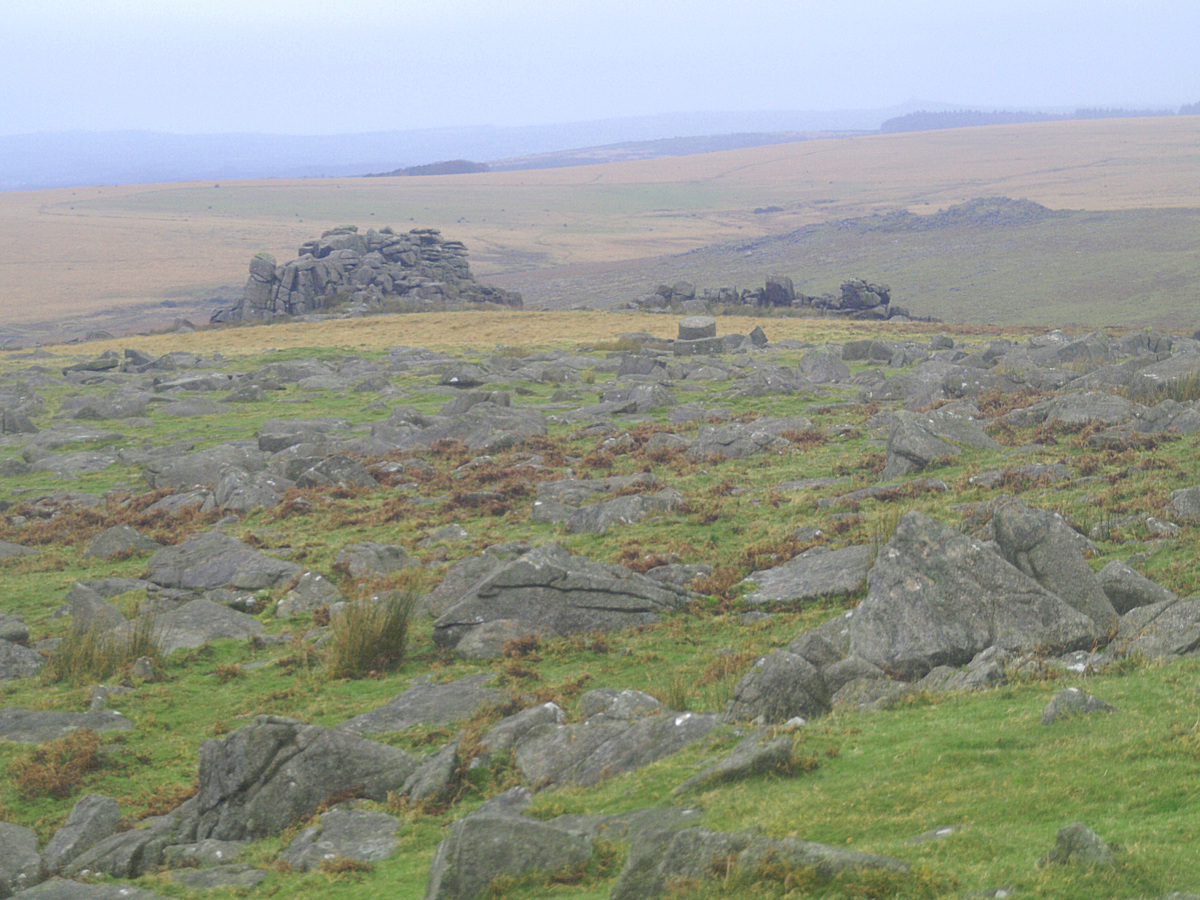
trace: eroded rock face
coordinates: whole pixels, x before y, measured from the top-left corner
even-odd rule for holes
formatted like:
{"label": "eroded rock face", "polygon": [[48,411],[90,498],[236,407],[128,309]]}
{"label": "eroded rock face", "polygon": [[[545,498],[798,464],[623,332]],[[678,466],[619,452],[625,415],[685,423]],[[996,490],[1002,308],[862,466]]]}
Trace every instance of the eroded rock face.
{"label": "eroded rock face", "polygon": [[1102,634],[1116,623],[1117,613],[1096,576],[1091,570],[1079,549],[1078,536],[1058,514],[1029,507],[1019,501],[1002,506],[993,517],[996,541],[1008,561],[1091,619]]}
{"label": "eroded rock face", "polygon": [[480,583],[434,623],[434,641],[443,646],[456,646],[473,630],[495,621],[517,622],[530,633],[561,635],[625,628],[657,621],[659,614],[674,609],[688,600],[689,592],[656,581],[616,565],[606,564],[575,556],[556,543],[537,548],[512,561]]}
{"label": "eroded rock face", "polygon": [[474,900],[498,875],[517,875],[534,870],[553,872],[587,862],[592,853],[594,844],[588,835],[559,828],[552,824],[516,816],[497,816],[475,815],[454,823],[447,838],[439,846],[434,858],[425,896],[426,900]]}
{"label": "eroded rock face", "polygon": [[279,265],[270,253],[257,253],[250,262],[248,279],[240,303],[213,316],[212,322],[234,322],[319,312],[346,298],[369,307],[399,298],[419,300],[462,300],[494,303],[520,308],[523,302],[519,293],[477,284],[470,272],[463,243],[444,240],[436,229],[415,229],[406,233],[396,233],[389,227],[359,234],[357,226],[339,226],[300,246],[298,258]]}
{"label": "eroded rock face", "polygon": [[251,840],[281,833],[288,826],[312,814],[331,797],[354,796],[383,801],[389,791],[399,790],[419,762],[407,752],[353,735],[276,716],[264,715],[223,739],[206,741],[199,751],[199,789],[191,819],[183,835],[190,839]]}
{"label": "eroded rock face", "polygon": [[540,786],[571,784],[590,785],[609,777],[643,767],[707,735],[720,722],[717,715],[666,711],[633,719],[613,718],[603,713],[593,716],[583,723],[574,725],[543,724],[533,727],[520,738],[513,747],[514,762],[529,783]]}
{"label": "eroded rock face", "polygon": [[300,565],[268,556],[233,538],[219,532],[206,532],[191,537],[177,545],[158,551],[147,561],[148,579],[161,586],[193,590],[207,590],[225,588],[250,591],[280,587],[303,573]]}
{"label": "eroded rock face", "polygon": [[1096,642],[1098,630],[1094,621],[993,552],[954,529],[918,513],[905,514],[868,576],[868,595],[849,620],[850,652],[890,673],[909,680],[920,678],[937,665],[964,666],[978,653],[992,645],[1008,650],[1031,650],[1045,647],[1060,650],[1085,649]]}

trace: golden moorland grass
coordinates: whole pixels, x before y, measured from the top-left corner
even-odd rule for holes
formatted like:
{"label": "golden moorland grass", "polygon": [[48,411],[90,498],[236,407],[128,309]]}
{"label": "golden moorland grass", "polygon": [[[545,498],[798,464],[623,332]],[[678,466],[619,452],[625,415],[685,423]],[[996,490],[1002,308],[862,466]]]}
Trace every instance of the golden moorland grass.
{"label": "golden moorland grass", "polygon": [[[1029,198],[1052,208],[1100,210],[1193,207],[1198,204],[1195,176],[1200,116],[1034,124],[823,140],[680,157],[560,169],[413,178],[286,180],[77,188],[0,194],[0,232],[6,237],[0,279],[5,288],[0,324],[75,318],[101,309],[241,288],[250,256],[260,249],[290,258],[299,244],[335,224],[437,227],[471,247],[473,266],[481,278],[536,267],[636,259],[686,251],[718,241],[783,233],[807,224],[904,208],[926,213],[973,197],[995,195]],[[753,208],[771,205],[784,211],[770,216],[756,215]]]}
{"label": "golden moorland grass", "polygon": [[[66,357],[93,356],[131,346],[152,355],[182,350],[208,356],[218,352],[230,357],[260,354],[265,350],[284,351],[318,347],[328,351],[350,353],[374,352],[401,345],[460,352],[490,352],[499,347],[585,347],[618,340],[623,333],[644,332],[663,339],[677,337],[679,316],[598,311],[524,311],[492,310],[389,315],[311,323],[285,323],[262,326],[204,330],[189,334],[138,335],[77,345],[44,346],[42,350]],[[882,328],[897,339],[915,338],[942,330],[944,326],[918,323],[888,324],[849,321],[835,318],[764,318],[736,316],[718,318],[718,334],[747,333],[760,324],[772,341],[792,339],[818,343],[839,342],[878,335]],[[12,360],[11,354],[0,353],[0,361],[27,366],[27,360]],[[959,334],[972,330],[959,326],[954,329]],[[976,333],[994,333],[992,329],[980,328]]]}

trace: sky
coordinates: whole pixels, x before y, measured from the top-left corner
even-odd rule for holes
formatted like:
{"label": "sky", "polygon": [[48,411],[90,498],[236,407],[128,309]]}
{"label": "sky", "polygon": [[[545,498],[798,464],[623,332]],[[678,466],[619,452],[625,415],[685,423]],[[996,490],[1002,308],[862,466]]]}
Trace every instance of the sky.
{"label": "sky", "polygon": [[1200,66],[1196,59],[1200,6],[1192,0],[986,0],[685,0],[214,0],[4,0],[0,82],[0,134],[138,129],[186,134],[236,132],[326,134],[453,127],[535,125],[681,112],[887,109],[915,99],[981,108],[1175,107],[1200,101]]}

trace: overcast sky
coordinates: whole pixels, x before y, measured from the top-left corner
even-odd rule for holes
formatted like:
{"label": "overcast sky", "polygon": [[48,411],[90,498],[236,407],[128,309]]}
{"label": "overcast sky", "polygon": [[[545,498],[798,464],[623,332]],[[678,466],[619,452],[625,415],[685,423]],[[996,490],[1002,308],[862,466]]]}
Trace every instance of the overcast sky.
{"label": "overcast sky", "polygon": [[543,124],[673,112],[868,109],[891,107],[915,98],[988,108],[1178,105],[1200,101],[1200,5],[1192,0],[956,0],[373,0],[37,0],[4,2],[0,87],[0,134],[66,130],[142,129],[180,133],[259,132],[321,134],[454,126]]}

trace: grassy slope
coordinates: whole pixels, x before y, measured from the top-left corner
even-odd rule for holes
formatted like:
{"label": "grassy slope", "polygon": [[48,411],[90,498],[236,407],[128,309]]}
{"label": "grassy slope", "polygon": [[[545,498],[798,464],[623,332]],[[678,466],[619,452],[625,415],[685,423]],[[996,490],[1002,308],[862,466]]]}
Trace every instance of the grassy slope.
{"label": "grassy slope", "polygon": [[[982,195],[1025,197],[1055,208],[1102,210],[1196,208],[1194,180],[1200,116],[1024,125],[822,141],[581,168],[423,178],[318,180],[134,186],[0,194],[0,223],[9,243],[0,271],[7,299],[0,321],[6,324],[78,317],[119,304],[153,304],[182,295],[236,293],[244,281],[247,259],[260,248],[288,258],[299,244],[327,227],[343,223],[435,226],[468,244],[480,276],[555,266],[625,262],[634,274],[645,269],[637,260],[688,251],[717,242],[782,234],[807,225],[902,208],[926,211]],[[1152,253],[1120,268],[1126,277],[1148,267],[1163,271]],[[1194,301],[1189,282],[1173,295],[1177,305]],[[754,215],[753,208],[776,205],[785,211],[769,216]],[[917,286],[895,285],[917,305]],[[1191,269],[1174,251],[1165,265]],[[653,279],[638,277],[638,294]]]}
{"label": "grassy slope", "polygon": [[[450,474],[469,454],[429,454],[439,474],[426,484],[348,496],[314,496],[312,513],[281,510],[249,514],[231,531],[327,573],[341,544],[368,538],[407,546],[452,520],[468,527],[467,543],[415,550],[432,567],[422,583],[437,580],[440,560],[469,555],[498,540],[556,540],[595,559],[636,560],[653,551],[718,566],[710,598],[654,627],[592,640],[548,641],[532,656],[489,663],[455,661],[431,647],[427,622],[418,625],[410,659],[395,674],[362,681],[331,680],[301,642],[259,650],[226,644],[173,656],[162,679],[112,703],[137,723],[128,735],[105,738],[108,761],[65,800],[22,797],[9,778],[0,787],[3,816],[51,834],[83,791],[119,796],[132,817],[170,807],[194,783],[197,746],[265,711],[330,725],[391,698],[419,673],[447,679],[494,670],[512,692],[560,701],[573,717],[581,691],[604,686],[646,689],[679,708],[718,709],[753,659],[846,607],[838,602],[781,611],[770,621],[742,625],[735,581],[800,549],[787,536],[802,524],[823,528],[836,544],[884,540],[902,510],[919,509],[953,524],[962,519],[961,502],[993,498],[1001,491],[968,486],[969,475],[1008,464],[1003,452],[971,450],[935,473],[955,489],[825,510],[815,500],[873,482],[881,452],[861,426],[867,410],[814,407],[809,397],[727,401],[737,413],[810,414],[819,428],[847,422],[857,428],[840,438],[806,443],[779,458],[697,465],[680,458],[652,460],[637,452],[614,457],[559,425],[540,449],[559,478],[565,464],[554,453],[574,455],[577,476],[633,472],[649,465],[688,499],[690,510],[600,536],[573,535],[529,522],[529,476],[513,477],[506,467],[528,454],[503,454],[474,481]],[[688,795],[713,829],[751,828],[899,856],[919,867],[913,880],[833,886],[825,895],[950,897],[1003,884],[1046,897],[1144,896],[1200,888],[1192,861],[1200,817],[1188,798],[1200,758],[1193,699],[1200,684],[1200,663],[1182,659],[1170,665],[1129,665],[1085,680],[1087,689],[1118,706],[1119,714],[1042,729],[1036,721],[1050,694],[1080,678],[1044,675],[979,695],[924,698],[887,713],[834,715],[796,733],[797,751],[817,763],[815,770],[788,779],[764,778]],[[1200,482],[1200,456],[1193,436],[1141,450],[1090,452],[1075,434],[1043,433],[1046,448],[1019,461],[1068,462],[1097,481],[1064,487],[1008,484],[1033,504],[1057,509],[1084,529],[1106,517],[1157,514],[1173,487]],[[53,525],[0,526],[0,539],[45,542],[36,557],[0,562],[8,612],[23,613],[36,639],[62,634],[67,621],[53,615],[74,580],[141,573],[145,557],[109,562],[81,558],[89,536],[129,515],[115,502],[96,514],[71,515]],[[430,857],[448,822],[512,781],[502,766],[473,777],[450,813],[398,807],[406,822],[401,852],[366,875],[275,874],[253,895],[350,898],[422,896]],[[611,811],[678,802],[668,791],[736,737],[726,729],[712,742],[595,788],[541,795],[535,813]],[[206,441],[249,435],[286,400],[289,416],[340,415],[357,422],[377,420],[369,395],[292,390],[271,404],[247,404],[234,418],[180,422],[159,417],[136,437],[158,444],[194,434]],[[1094,565],[1142,551],[1144,572],[1184,596],[1200,576],[1200,541],[1190,528],[1175,543],[1150,543],[1135,524],[1115,527]],[[211,350],[221,338],[240,369],[285,356],[308,355],[314,330],[290,326],[148,339],[143,348]],[[1126,850],[1111,872],[1085,873],[1033,869],[1059,827],[1080,818]],[[324,326],[316,339],[370,355],[393,343],[418,344],[453,324],[436,316],[341,323],[335,337]],[[39,683],[0,684],[3,706],[84,709],[87,688]],[[581,340],[639,327],[631,317],[557,315],[552,335],[527,327],[530,343],[568,333]],[[783,319],[764,323],[769,335],[835,340],[865,334],[864,327]],[[566,886],[524,881],[504,893],[514,897],[606,896],[611,873]],[[452,498],[473,487],[512,486],[518,496],[507,510],[481,516]],[[494,345],[497,315],[457,319],[458,353]],[[137,472],[115,467],[64,486],[101,492],[138,481]],[[435,410],[443,401],[426,376],[394,379],[420,408]],[[784,480],[830,474],[849,480],[825,491],[781,492],[773,487]],[[451,737],[450,729],[416,729],[388,740],[424,751]],[[158,519],[137,524],[162,540],[174,540],[205,523]],[[19,502],[24,490],[64,487],[38,476],[4,481],[0,498]],[[950,839],[914,845],[909,839],[940,825],[961,826]],[[521,403],[547,404],[555,386],[529,385]],[[281,843],[276,839],[255,845],[249,858],[266,863]],[[151,877],[145,883],[170,896],[192,895]],[[782,895],[775,886],[742,884],[738,892]],[[0,768],[25,751],[0,744]],[[383,586],[342,580],[352,596]],[[273,633],[291,627],[267,613],[262,618]],[[1001,437],[1015,447],[1033,436],[1021,432]],[[45,391],[51,414],[65,389]],[[259,348],[271,342],[294,348],[264,355]],[[710,400],[723,386],[715,383],[696,396]],[[28,364],[2,358],[6,372]],[[484,729],[497,712],[471,723]]]}

